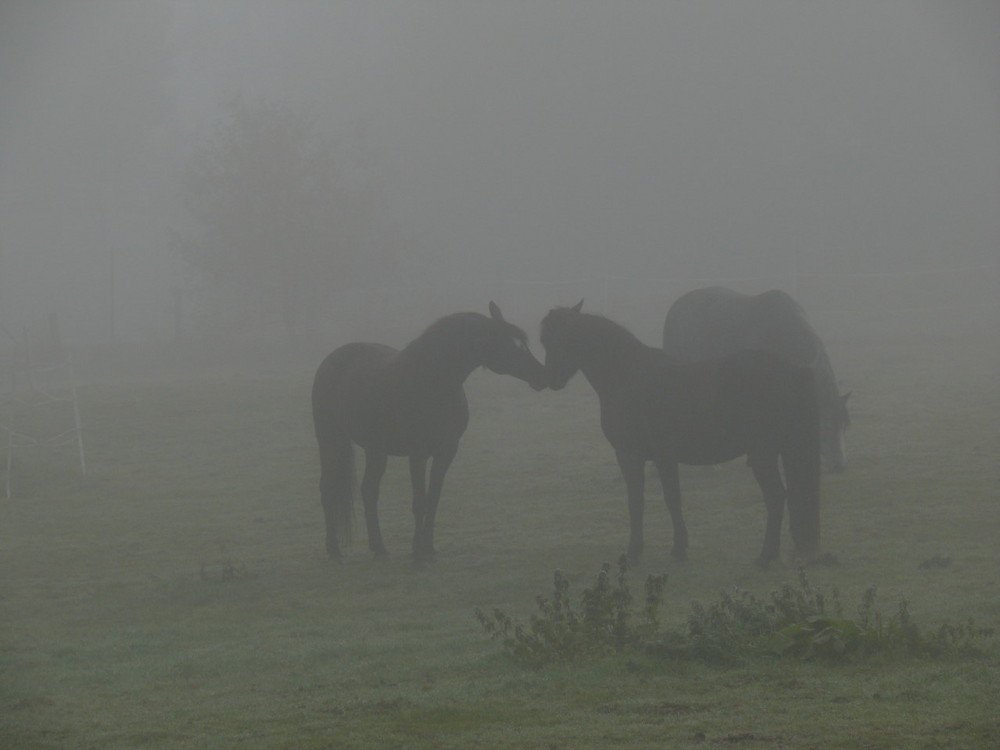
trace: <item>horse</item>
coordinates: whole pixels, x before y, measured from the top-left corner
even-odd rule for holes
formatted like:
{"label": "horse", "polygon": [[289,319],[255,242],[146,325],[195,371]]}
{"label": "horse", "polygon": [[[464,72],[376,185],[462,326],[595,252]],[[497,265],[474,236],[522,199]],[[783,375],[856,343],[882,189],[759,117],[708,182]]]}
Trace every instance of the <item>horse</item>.
{"label": "horse", "polygon": [[815,374],[819,400],[822,460],[826,467],[833,472],[843,471],[847,461],[844,434],[850,423],[847,404],[850,393],[840,395],[832,366],[822,341],[809,322],[803,309],[791,296],[781,290],[771,290],[758,295],[745,295],[724,287],[717,286],[693,290],[679,297],[668,310],[663,327],[663,349],[686,363],[717,359],[741,350],[762,349],[773,352],[792,364],[811,368]]}
{"label": "horse", "polygon": [[685,561],[689,542],[681,507],[679,465],[711,465],[746,455],[765,500],[766,516],[764,543],[757,562],[763,568],[778,559],[784,508],[787,500],[790,529],[797,557],[808,562],[818,557],[820,474],[819,420],[813,373],[766,351],[743,351],[712,362],[683,363],[658,348],[647,346],[621,325],[605,317],[581,312],[582,300],[575,307],[551,309],[540,325],[549,388],[560,391],[575,373],[581,370],[599,398],[602,431],[614,450],[626,485],[630,525],[628,559],[638,561],[643,551],[643,529],[645,464],[651,460],[657,468],[673,527],[672,558]]}
{"label": "horse", "polygon": [[[434,559],[434,522],[445,476],[470,418],[463,382],[480,365],[498,374],[510,374],[540,391],[546,386],[544,368],[529,350],[525,331],[506,321],[495,303],[489,302],[490,317],[474,312],[453,313],[435,322],[401,351],[381,344],[354,342],[339,347],[324,359],[317,370],[312,389],[312,412],[321,465],[320,492],[326,527],[326,551],[332,560],[341,561],[341,543],[350,541],[353,511],[354,443],[364,449],[365,465],[361,487],[369,547],[378,559],[388,556],[380,531],[377,509],[380,483],[389,456],[409,456],[414,520],[413,557],[421,563]],[[428,460],[431,474],[426,482]]]}

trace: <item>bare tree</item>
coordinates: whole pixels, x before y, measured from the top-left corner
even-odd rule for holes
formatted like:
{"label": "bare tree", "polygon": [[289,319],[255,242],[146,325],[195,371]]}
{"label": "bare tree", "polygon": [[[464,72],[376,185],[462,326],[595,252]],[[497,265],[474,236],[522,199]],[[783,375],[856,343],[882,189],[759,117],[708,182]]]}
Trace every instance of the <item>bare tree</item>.
{"label": "bare tree", "polygon": [[368,200],[364,191],[348,187],[340,174],[330,139],[320,132],[313,118],[303,111],[270,104],[250,105],[238,98],[224,106],[225,118],[211,138],[190,158],[181,181],[181,200],[187,220],[184,228],[175,232],[175,243],[187,263],[234,292],[244,314],[278,310],[287,334],[295,335],[303,314],[324,301],[331,291],[346,281],[363,250],[360,244]]}

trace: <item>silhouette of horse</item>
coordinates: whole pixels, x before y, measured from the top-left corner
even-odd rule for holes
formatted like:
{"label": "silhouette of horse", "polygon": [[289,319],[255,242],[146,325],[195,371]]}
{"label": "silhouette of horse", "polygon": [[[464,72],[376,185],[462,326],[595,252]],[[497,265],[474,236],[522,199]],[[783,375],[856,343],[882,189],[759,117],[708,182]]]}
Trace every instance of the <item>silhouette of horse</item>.
{"label": "silhouette of horse", "polygon": [[[444,479],[468,423],[468,404],[462,383],[479,366],[524,380],[538,391],[546,386],[543,365],[529,352],[525,331],[505,321],[498,307],[490,301],[490,317],[472,312],[450,314],[434,323],[401,351],[375,343],[349,343],[333,351],[317,369],[312,392],[312,409],[321,462],[320,494],[326,522],[326,548],[331,559],[340,560],[340,543],[349,541],[352,526],[354,475],[354,442],[365,451],[365,468],[361,486],[369,546],[378,558],[388,555],[380,532],[377,510],[379,484],[389,456],[408,456],[413,492],[412,508],[415,521],[413,556],[418,561],[428,561],[434,557],[433,535],[435,515]],[[427,461],[431,460],[429,483],[425,481]]]}
{"label": "silhouette of horse", "polygon": [[717,359],[746,349],[761,349],[773,352],[792,364],[811,368],[815,373],[820,413],[822,460],[829,470],[839,472],[846,467],[845,431],[850,422],[846,403],[850,394],[840,395],[832,367],[822,342],[808,320],[802,307],[787,293],[775,289],[758,295],[745,295],[723,287],[709,287],[691,291],[678,298],[667,312],[663,332],[663,349],[685,363]]}
{"label": "silhouette of horse", "polygon": [[614,449],[626,484],[630,522],[629,558],[636,561],[643,551],[644,469],[647,460],[655,463],[673,526],[673,558],[685,560],[689,540],[682,513],[678,464],[702,465],[720,463],[746,454],[763,494],[767,512],[764,543],[757,563],[763,567],[778,558],[785,499],[796,556],[808,560],[818,557],[820,462],[818,412],[812,373],[764,351],[741,352],[710,363],[683,364],[657,348],[647,346],[622,326],[600,315],[581,313],[582,302],[571,308],[554,308],[544,319],[540,328],[549,388],[561,390],[575,373],[581,370],[599,397],[602,430]]}

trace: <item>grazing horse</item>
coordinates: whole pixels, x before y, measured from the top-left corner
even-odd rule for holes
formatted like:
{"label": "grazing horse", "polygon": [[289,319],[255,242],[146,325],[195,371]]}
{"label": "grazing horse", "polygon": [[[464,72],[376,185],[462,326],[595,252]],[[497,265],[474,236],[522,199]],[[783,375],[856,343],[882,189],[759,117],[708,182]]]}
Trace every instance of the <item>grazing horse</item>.
{"label": "grazing horse", "polygon": [[709,287],[691,291],[678,298],[667,312],[663,332],[663,349],[685,363],[717,359],[747,349],[761,349],[773,352],[792,364],[810,368],[814,371],[819,401],[822,458],[829,471],[841,472],[847,464],[844,434],[850,422],[846,402],[850,394],[840,395],[831,363],[821,340],[807,319],[804,310],[791,296],[781,290],[773,290],[757,295],[745,295],[724,287]]}
{"label": "grazing horse", "polygon": [[[444,479],[468,423],[468,402],[462,385],[473,370],[480,366],[524,380],[538,391],[545,387],[544,367],[529,351],[525,332],[505,320],[496,304],[489,302],[490,317],[472,312],[450,314],[434,323],[401,351],[375,343],[349,343],[333,351],[317,369],[312,392],[312,409],[321,462],[320,494],[326,522],[326,549],[331,559],[340,560],[340,542],[349,540],[353,512],[354,462],[352,443],[356,443],[365,451],[365,468],[361,486],[369,546],[377,557],[386,557],[377,514],[379,484],[389,456],[409,456],[415,524],[412,553],[417,561],[428,561],[434,557],[433,533],[435,515]],[[425,481],[427,461],[431,461],[429,483]]]}
{"label": "grazing horse", "polygon": [[[685,364],[670,357],[660,349],[647,346],[620,325],[604,317],[581,312],[582,301],[574,307],[551,309],[540,326],[549,388],[560,390],[578,370],[582,372],[599,397],[602,430],[614,449],[626,484],[630,522],[629,558],[636,561],[643,551],[644,465],[651,460],[657,468],[673,526],[673,558],[686,559],[688,536],[681,508],[678,464],[700,465],[720,463],[746,454],[763,494],[767,512],[764,544],[757,563],[763,567],[779,558],[779,542],[786,498],[796,556],[809,561],[818,556],[820,463],[818,412],[812,373],[764,351],[741,352],[716,362]],[[786,474],[783,481],[778,459]]]}

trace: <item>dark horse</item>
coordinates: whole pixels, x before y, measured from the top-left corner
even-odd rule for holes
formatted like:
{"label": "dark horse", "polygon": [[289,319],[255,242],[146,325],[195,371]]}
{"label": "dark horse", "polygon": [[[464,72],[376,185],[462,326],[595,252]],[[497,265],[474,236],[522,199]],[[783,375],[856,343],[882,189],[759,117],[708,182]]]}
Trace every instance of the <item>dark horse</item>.
{"label": "dark horse", "polygon": [[[543,365],[529,352],[525,332],[504,320],[499,308],[491,301],[490,318],[478,313],[456,313],[438,320],[401,351],[380,344],[352,342],[337,349],[324,360],[316,373],[312,394],[313,415],[321,462],[320,492],[326,523],[326,549],[331,558],[340,560],[340,542],[350,539],[354,477],[352,443],[358,443],[365,451],[365,469],[361,485],[369,547],[380,558],[387,554],[380,532],[377,511],[379,484],[389,456],[409,456],[415,526],[413,553],[418,562],[434,558],[433,525],[444,478],[468,423],[469,411],[463,383],[473,370],[482,365],[497,373],[515,376],[539,391],[546,386]],[[428,484],[425,480],[427,461],[432,459]]]}
{"label": "dark horse", "polygon": [[778,289],[755,295],[745,295],[723,287],[709,287],[691,291],[678,298],[667,312],[663,332],[663,349],[685,363],[716,359],[747,349],[761,349],[773,352],[792,364],[811,368],[815,374],[819,400],[822,458],[829,471],[840,472],[846,467],[844,433],[850,422],[846,403],[850,394],[841,395],[824,345],[806,317],[804,310],[791,296]]}
{"label": "dark horse", "polygon": [[764,497],[767,513],[765,536],[758,562],[762,567],[779,558],[779,543],[786,497],[796,556],[810,561],[819,554],[819,430],[815,388],[811,371],[788,364],[773,354],[760,351],[742,352],[711,363],[684,364],[645,344],[620,325],[604,317],[580,312],[583,301],[574,307],[552,309],[540,325],[549,388],[560,390],[579,369],[599,396],[602,430],[614,449],[626,484],[630,519],[629,558],[638,560],[643,550],[644,466],[651,459],[657,468],[673,526],[673,558],[684,560],[689,543],[681,508],[678,464],[716,464],[746,454]]}

